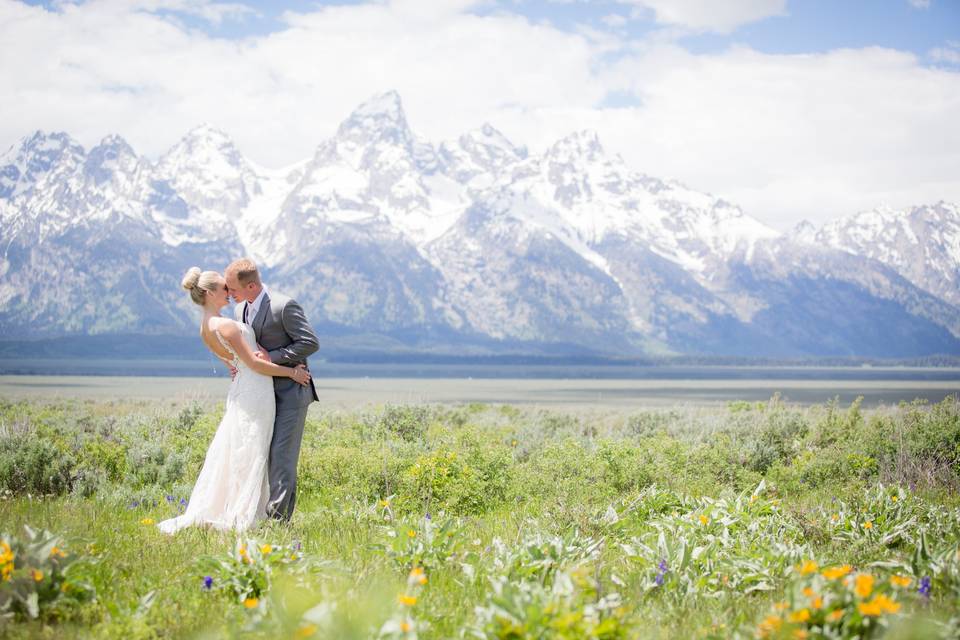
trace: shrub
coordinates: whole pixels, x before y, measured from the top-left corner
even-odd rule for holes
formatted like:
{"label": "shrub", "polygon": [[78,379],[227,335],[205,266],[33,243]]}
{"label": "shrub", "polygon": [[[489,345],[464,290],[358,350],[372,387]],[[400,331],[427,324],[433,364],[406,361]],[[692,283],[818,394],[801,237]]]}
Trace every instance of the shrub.
{"label": "shrub", "polygon": [[76,462],[73,455],[55,446],[47,440],[24,434],[0,437],[0,486],[16,494],[44,494],[61,495],[71,490]]}
{"label": "shrub", "polygon": [[170,485],[184,477],[186,466],[184,456],[165,447],[160,443],[147,441],[130,450],[128,455],[129,461],[128,467],[127,482],[136,487],[141,487],[155,484]]}
{"label": "shrub", "polygon": [[417,505],[427,512],[441,509],[455,513],[478,513],[484,510],[487,500],[484,492],[485,484],[480,474],[455,451],[442,448],[430,453],[419,456],[414,464],[402,474],[399,494],[401,502]]}
{"label": "shrub", "polygon": [[377,429],[381,432],[398,436],[404,440],[415,441],[422,439],[430,422],[430,411],[426,406],[412,405],[397,406],[389,405],[384,408],[384,412],[375,418],[374,423]]}

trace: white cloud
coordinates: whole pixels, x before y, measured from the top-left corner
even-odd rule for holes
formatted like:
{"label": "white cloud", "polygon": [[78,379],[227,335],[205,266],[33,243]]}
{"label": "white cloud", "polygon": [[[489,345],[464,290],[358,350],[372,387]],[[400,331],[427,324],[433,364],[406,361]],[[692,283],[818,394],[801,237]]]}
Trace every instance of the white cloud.
{"label": "white cloud", "polygon": [[742,25],[786,13],[786,0],[620,0],[626,3],[652,10],[658,23],[687,28],[698,31],[709,31],[721,33],[729,33]]}
{"label": "white cloud", "polygon": [[[694,55],[669,41],[626,44],[609,33],[570,33],[499,10],[481,17],[465,11],[477,3],[453,0],[434,11],[423,10],[430,3],[406,0],[389,4],[331,6],[308,13],[287,13],[283,32],[236,41],[213,38],[145,10],[145,2],[97,1],[52,12],[8,0],[0,0],[0,70],[6,99],[0,102],[0,145],[6,146],[36,129],[65,130],[89,147],[111,132],[125,136],[137,151],[155,158],[194,125],[207,121],[228,132],[252,160],[273,167],[305,159],[363,99],[390,88],[400,91],[413,129],[438,142],[488,121],[536,152],[572,130],[595,128],[608,150],[621,153],[635,169],[724,196],[771,225],[786,229],[801,218],[824,220],[886,202],[898,207],[960,196],[960,73],[948,68],[926,69],[914,56],[884,49],[845,50],[813,55],[775,56],[741,48],[710,55]],[[600,109],[606,95],[637,95],[637,108]]]}
{"label": "white cloud", "polygon": [[956,41],[948,41],[946,46],[933,49],[928,54],[931,60],[937,62],[955,65],[960,65],[960,42]]}
{"label": "white cloud", "polygon": [[908,0],[909,4],[913,7],[917,9],[928,9],[931,4],[930,0]]}
{"label": "white cloud", "polygon": [[627,18],[620,14],[614,14],[603,15],[600,20],[603,24],[611,28],[619,28],[624,26],[628,23]]}

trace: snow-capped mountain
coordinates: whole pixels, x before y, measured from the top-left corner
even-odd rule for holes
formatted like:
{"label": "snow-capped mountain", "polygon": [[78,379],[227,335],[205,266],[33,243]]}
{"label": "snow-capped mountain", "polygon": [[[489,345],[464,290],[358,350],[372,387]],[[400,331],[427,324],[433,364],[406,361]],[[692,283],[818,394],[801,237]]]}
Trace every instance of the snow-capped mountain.
{"label": "snow-capped mountain", "polygon": [[943,202],[932,205],[925,205],[897,211],[885,206],[827,223],[806,238],[812,242],[876,260],[890,267],[919,287],[955,305],[960,305],[960,206]]}
{"label": "snow-capped mountain", "polygon": [[123,139],[112,135],[88,152],[64,133],[30,135],[0,158],[0,327],[7,336],[22,338],[91,333],[183,333],[195,322],[196,312],[178,286],[182,273],[193,264],[220,270],[233,256],[250,255],[262,265],[268,285],[300,299],[314,325],[326,335],[362,334],[378,344],[454,349],[583,350],[606,353],[712,353],[758,355],[850,354],[899,356],[960,352],[958,207],[944,203],[907,212],[875,212],[783,236],[722,199],[630,169],[619,156],[607,153],[594,132],[573,132],[538,155],[515,145],[489,123],[436,146],[411,131],[398,94],[389,91],[361,105],[304,161],[283,169],[265,169],[246,159],[225,133],[206,125],[194,129],[155,162],[138,156]]}

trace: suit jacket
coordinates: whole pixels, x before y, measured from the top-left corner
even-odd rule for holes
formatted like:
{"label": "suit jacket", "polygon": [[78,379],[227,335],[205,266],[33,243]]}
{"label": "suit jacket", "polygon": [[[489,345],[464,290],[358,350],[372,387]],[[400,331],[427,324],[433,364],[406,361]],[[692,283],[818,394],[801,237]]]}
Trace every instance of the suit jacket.
{"label": "suit jacket", "polygon": [[[300,364],[307,365],[307,357],[318,350],[319,342],[307,320],[301,306],[294,299],[278,294],[265,294],[252,324],[258,343],[268,351],[271,361],[279,365],[294,367]],[[302,406],[319,399],[312,379],[305,388],[287,377],[273,377],[278,410],[282,406]],[[242,322],[244,308],[250,303],[245,302],[235,307],[235,316],[238,321]]]}

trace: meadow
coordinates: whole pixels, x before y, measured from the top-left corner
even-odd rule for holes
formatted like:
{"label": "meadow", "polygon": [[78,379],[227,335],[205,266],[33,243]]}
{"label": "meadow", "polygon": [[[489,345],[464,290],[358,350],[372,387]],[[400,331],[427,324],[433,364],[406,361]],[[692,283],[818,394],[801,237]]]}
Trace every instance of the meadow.
{"label": "meadow", "polygon": [[0,400],[0,634],[12,638],[151,638],[162,637],[337,638],[951,638],[960,635],[960,409],[957,398],[863,409],[859,402],[794,406],[775,396],[766,401],[650,410],[545,409],[504,405],[394,405],[346,410],[312,407],[300,461],[298,509],[289,525],[266,522],[241,536],[195,528],[167,538],[154,525],[182,510],[224,407],[216,403],[190,401]]}

